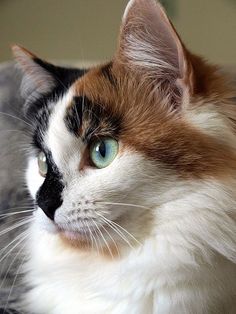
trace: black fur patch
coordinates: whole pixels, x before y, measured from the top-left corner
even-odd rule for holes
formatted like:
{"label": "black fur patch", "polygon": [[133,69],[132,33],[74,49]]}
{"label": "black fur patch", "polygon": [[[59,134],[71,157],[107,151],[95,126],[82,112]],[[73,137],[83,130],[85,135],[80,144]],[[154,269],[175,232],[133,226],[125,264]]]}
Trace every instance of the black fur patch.
{"label": "black fur patch", "polygon": [[[35,100],[29,107],[27,111],[27,116],[34,122],[33,139],[33,145],[39,150],[44,151],[47,157],[48,171],[44,182],[37,193],[36,202],[38,205],[50,219],[54,220],[55,211],[63,204],[62,193],[64,186],[62,175],[54,162],[50,153],[45,145],[43,136],[47,129],[50,115],[53,108],[52,103],[56,102],[58,98],[64,94],[73,82],[81,77],[86,71],[80,70],[66,69],[54,66],[36,58],[35,61],[49,72],[58,83],[51,92],[41,96],[41,98]],[[73,102],[67,110],[67,113],[64,119],[65,124],[68,130],[76,136],[80,136],[84,142],[89,143],[94,136],[110,136],[118,139],[121,126],[121,118],[110,112],[101,105],[96,103],[93,103],[86,97],[75,97]],[[86,127],[81,135],[79,131],[86,121]],[[104,71],[109,77],[109,66]]]}
{"label": "black fur patch", "polygon": [[35,116],[40,109],[45,106],[50,102],[54,102],[67,91],[70,86],[78,79],[85,74],[87,70],[81,69],[67,68],[56,66],[36,58],[35,57],[34,61],[48,72],[54,79],[56,83],[53,89],[49,92],[43,95],[39,95],[39,97],[31,102],[27,107],[25,112],[27,117],[34,119]]}
{"label": "black fur patch", "polygon": [[37,204],[51,220],[53,220],[56,209],[60,207],[63,201],[61,195],[64,188],[64,185],[62,181],[62,176],[59,171],[57,167],[53,161],[51,156],[50,153],[46,153],[47,157],[48,171],[45,180],[43,184],[37,193],[36,200]]}
{"label": "black fur patch", "polygon": [[34,59],[34,61],[50,73],[55,80],[56,84],[52,90],[48,93],[44,95],[40,95],[40,97],[32,101],[27,107],[25,114],[28,119],[33,122],[34,129],[32,130],[33,134],[33,145],[40,149],[44,148],[43,147],[43,143],[42,134],[47,130],[49,117],[53,108],[48,105],[57,101],[59,97],[66,93],[69,87],[78,79],[86,73],[86,70],[81,69],[65,68],[52,65],[39,59]]}
{"label": "black fur patch", "polygon": [[86,70],[64,68],[55,66],[39,59],[34,59],[35,62],[51,74],[57,84],[54,87],[49,93],[40,95],[35,99],[30,100],[30,103],[27,103],[27,107],[25,113],[26,116],[33,124],[32,134],[33,132],[32,141],[33,146],[37,148],[37,152],[41,150],[44,151],[47,157],[48,171],[45,180],[43,184],[37,193],[36,202],[49,218],[53,220],[56,209],[61,206],[62,202],[61,194],[64,188],[62,177],[50,154],[47,147],[45,147],[43,136],[48,127],[48,123],[51,112],[53,108],[52,103],[56,102],[58,98],[65,94],[70,86],[78,79],[85,74]]}
{"label": "black fur patch", "polygon": [[[101,104],[92,103],[86,96],[82,97],[75,97],[72,105],[67,109],[67,113],[64,119],[67,129],[76,136],[81,136],[84,142],[89,142],[93,136],[104,136],[104,135],[113,137],[118,138],[120,131],[122,123],[121,117],[114,114],[105,109]],[[79,133],[81,126],[86,122],[87,129],[84,129],[82,134]]]}
{"label": "black fur patch", "polygon": [[74,97],[73,102],[67,111],[67,113],[64,119],[65,124],[68,130],[72,133],[77,136],[79,135],[79,130],[82,124],[83,109],[85,104],[87,101],[85,98],[81,97]]}

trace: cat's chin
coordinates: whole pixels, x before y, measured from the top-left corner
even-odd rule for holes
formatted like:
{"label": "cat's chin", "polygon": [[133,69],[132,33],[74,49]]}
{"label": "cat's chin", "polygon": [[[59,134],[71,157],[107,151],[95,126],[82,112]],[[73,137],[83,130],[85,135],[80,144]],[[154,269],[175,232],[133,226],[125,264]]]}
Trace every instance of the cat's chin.
{"label": "cat's chin", "polygon": [[58,233],[62,234],[61,235],[69,240],[75,241],[78,240],[86,240],[91,239],[95,232],[90,229],[86,228],[82,228],[77,230],[72,230],[61,228],[59,225],[58,229]]}
{"label": "cat's chin", "polygon": [[59,231],[61,235],[69,240],[75,241],[80,240],[86,240],[90,239],[91,235],[91,231],[87,230],[80,230],[76,231],[64,230],[60,229]]}

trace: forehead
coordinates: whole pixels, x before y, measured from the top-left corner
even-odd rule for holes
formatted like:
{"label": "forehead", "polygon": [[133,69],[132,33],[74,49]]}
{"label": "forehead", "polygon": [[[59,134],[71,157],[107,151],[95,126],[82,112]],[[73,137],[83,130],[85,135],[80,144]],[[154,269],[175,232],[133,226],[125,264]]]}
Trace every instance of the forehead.
{"label": "forehead", "polygon": [[51,149],[57,152],[61,150],[67,153],[73,149],[83,148],[94,138],[109,136],[117,138],[125,149],[136,151],[142,154],[147,158],[162,164],[169,169],[174,171],[181,176],[190,177],[211,177],[226,171],[226,159],[231,167],[235,159],[228,147],[221,147],[217,141],[203,133],[188,122],[184,116],[177,115],[174,111],[170,113],[168,99],[162,99],[140,80],[126,72],[116,68],[110,63],[106,65],[95,68],[89,71],[82,77],[75,82],[66,95],[55,105],[50,121],[47,142]]}
{"label": "forehead", "polygon": [[[64,95],[63,97],[60,97],[58,101],[48,105],[47,111],[49,112],[48,107],[52,108],[48,121],[48,125],[42,140],[47,149],[51,152],[54,160],[59,166],[62,160],[62,159],[67,160],[66,155],[73,155],[75,152],[77,156],[86,149],[89,143],[96,139],[104,137],[111,137],[118,140],[120,133],[122,121],[121,117],[118,112],[113,110],[113,107],[108,105],[107,97],[97,99],[87,92],[89,91],[87,81],[89,82],[89,86],[93,91],[97,91],[97,88],[93,84],[91,77],[97,82],[99,81],[105,87],[114,84],[108,74],[109,65],[106,65],[98,69],[91,70],[88,78],[84,75],[85,79],[81,78],[76,81]],[[105,96],[109,95],[106,91]]]}

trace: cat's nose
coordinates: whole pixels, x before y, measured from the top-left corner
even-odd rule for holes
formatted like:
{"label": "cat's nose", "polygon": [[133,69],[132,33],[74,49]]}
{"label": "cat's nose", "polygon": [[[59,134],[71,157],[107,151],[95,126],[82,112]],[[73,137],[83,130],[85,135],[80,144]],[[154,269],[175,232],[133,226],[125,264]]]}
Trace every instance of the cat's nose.
{"label": "cat's nose", "polygon": [[61,206],[63,202],[62,197],[62,192],[64,188],[64,186],[60,180],[54,176],[50,176],[45,179],[45,180],[43,184],[39,190],[37,194],[36,199],[37,204],[51,220],[54,220],[55,213],[57,209]]}
{"label": "cat's nose", "polygon": [[63,201],[61,199],[55,200],[49,199],[45,199],[39,198],[39,200],[37,202],[38,205],[43,211],[46,215],[46,216],[52,220],[54,220],[55,213],[58,208],[62,205]]}

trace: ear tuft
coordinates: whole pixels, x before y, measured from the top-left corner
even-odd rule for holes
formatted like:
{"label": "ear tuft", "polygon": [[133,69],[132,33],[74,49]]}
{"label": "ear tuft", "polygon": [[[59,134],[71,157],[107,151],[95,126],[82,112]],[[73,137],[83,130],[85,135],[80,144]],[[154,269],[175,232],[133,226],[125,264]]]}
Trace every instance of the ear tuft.
{"label": "ear tuft", "polygon": [[21,91],[23,97],[26,98],[31,97],[29,96],[37,97],[42,94],[45,94],[52,90],[55,84],[55,81],[52,75],[42,66],[43,62],[35,55],[26,49],[22,47],[17,45],[12,45],[12,51],[15,58],[18,66],[24,74],[22,82]]}
{"label": "ear tuft", "polygon": [[36,58],[36,57],[33,53],[29,51],[25,48],[19,45],[12,45],[11,48],[14,56],[16,60],[19,64],[20,65],[21,65],[23,69],[26,64],[27,66],[27,62],[29,58],[32,59]]}

